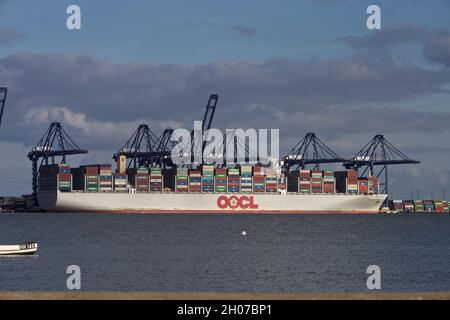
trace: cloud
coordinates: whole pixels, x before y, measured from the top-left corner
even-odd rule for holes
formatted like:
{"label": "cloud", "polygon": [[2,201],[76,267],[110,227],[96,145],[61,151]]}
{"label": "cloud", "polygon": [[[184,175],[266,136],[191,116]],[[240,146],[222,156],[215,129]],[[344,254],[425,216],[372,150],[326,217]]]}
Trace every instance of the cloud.
{"label": "cloud", "polygon": [[423,49],[423,53],[426,59],[432,62],[438,63],[444,65],[448,67],[450,66],[450,31],[438,31],[426,42]]}
{"label": "cloud", "polygon": [[407,43],[417,43],[423,41],[427,38],[428,32],[426,29],[418,26],[410,25],[401,26],[372,31],[369,34],[360,36],[346,36],[339,39],[338,40],[349,47],[356,50],[369,49],[385,49]]}
{"label": "cloud", "polygon": [[450,147],[444,146],[423,145],[413,145],[415,146],[411,146],[403,148],[403,151],[408,152],[422,153],[431,154],[429,153],[436,154],[450,154]]}
{"label": "cloud", "polygon": [[428,61],[446,66],[450,66],[450,31],[445,29],[431,30],[418,26],[412,25],[405,25],[371,32],[369,34],[358,36],[347,36],[339,38],[338,42],[342,43],[354,50],[359,51],[363,51],[367,49],[373,52],[375,50],[376,54],[383,54],[386,50],[402,44],[411,44],[415,43],[421,45],[423,55]]}
{"label": "cloud", "polygon": [[55,121],[63,123],[66,129],[76,135],[78,141],[83,145],[91,145],[90,140],[94,137],[100,141],[104,142],[102,146],[96,148],[104,150],[118,148],[117,143],[121,143],[114,138],[117,137],[125,137],[130,134],[142,123],[148,124],[152,130],[157,135],[168,127],[176,128],[181,126],[182,122],[170,121],[155,121],[146,119],[133,121],[100,121],[88,118],[86,114],[72,111],[67,107],[45,107],[41,108],[34,108],[25,113],[24,118],[26,124],[31,127],[36,126],[44,127]]}
{"label": "cloud", "polygon": [[235,25],[230,28],[230,31],[234,32],[239,33],[240,36],[245,37],[252,37],[256,35],[256,30],[255,28],[247,27],[240,25]]}
{"label": "cloud", "polygon": [[25,37],[23,34],[14,29],[8,28],[0,28],[0,45],[6,45],[16,41],[24,39]]}
{"label": "cloud", "polygon": [[[307,130],[315,130],[328,134],[359,132],[366,130],[393,132],[423,131],[424,132],[447,131],[448,114],[444,112],[429,113],[425,107],[420,111],[394,106],[419,96],[430,96],[437,93],[448,94],[445,88],[450,82],[450,72],[445,70],[428,70],[409,64],[398,64],[384,56],[381,60],[361,57],[341,61],[305,60],[269,60],[257,63],[245,62],[221,62],[193,66],[185,65],[137,63],[113,64],[106,61],[78,55],[24,53],[12,55],[0,60],[0,76],[9,89],[2,140],[20,142],[32,146],[43,132],[49,121],[56,120],[62,121],[73,130],[76,138],[86,142],[85,147],[96,149],[112,148],[125,141],[138,124],[145,121],[151,123],[157,132],[167,125],[191,127],[194,120],[201,119],[209,94],[218,92],[220,99],[213,125],[220,128],[233,127],[283,128],[283,135],[297,136]],[[426,123],[442,123],[428,127]]]}

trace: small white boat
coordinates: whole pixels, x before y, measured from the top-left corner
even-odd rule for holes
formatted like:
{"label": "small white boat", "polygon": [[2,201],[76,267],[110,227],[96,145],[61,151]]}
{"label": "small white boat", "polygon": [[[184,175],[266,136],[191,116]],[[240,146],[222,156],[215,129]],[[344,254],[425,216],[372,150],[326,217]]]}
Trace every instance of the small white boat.
{"label": "small white boat", "polygon": [[31,255],[35,253],[37,251],[38,245],[36,242],[30,242],[28,243],[16,245],[0,245],[0,256],[3,255]]}

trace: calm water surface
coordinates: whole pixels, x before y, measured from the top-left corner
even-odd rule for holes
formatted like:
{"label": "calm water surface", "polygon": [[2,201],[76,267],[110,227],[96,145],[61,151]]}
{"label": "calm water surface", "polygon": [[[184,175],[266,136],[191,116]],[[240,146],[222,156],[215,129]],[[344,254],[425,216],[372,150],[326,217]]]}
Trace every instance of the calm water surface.
{"label": "calm water surface", "polygon": [[[13,257],[0,257],[0,290],[66,290],[66,266],[79,265],[82,273],[81,283],[83,290],[207,291],[256,291],[273,292],[312,291],[366,291],[366,267],[374,264],[380,266],[382,271],[382,291],[450,291],[450,215],[384,215],[378,216],[314,215],[132,215],[23,213],[23,214],[0,214],[0,245],[36,241],[40,244],[37,256]],[[241,236],[241,230],[247,230],[247,236]]]}

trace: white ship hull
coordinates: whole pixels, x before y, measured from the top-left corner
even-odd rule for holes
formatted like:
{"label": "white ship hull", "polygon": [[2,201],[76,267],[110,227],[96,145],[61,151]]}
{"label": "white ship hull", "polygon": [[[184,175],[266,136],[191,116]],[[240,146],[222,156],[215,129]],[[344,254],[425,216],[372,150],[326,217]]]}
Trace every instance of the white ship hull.
{"label": "white ship hull", "polygon": [[40,192],[38,199],[41,207],[52,212],[104,212],[127,213],[338,213],[361,214],[373,214],[378,213],[379,209],[386,197],[384,194],[370,195],[326,194],[271,194],[191,193],[132,193],[110,192],[55,192]]}

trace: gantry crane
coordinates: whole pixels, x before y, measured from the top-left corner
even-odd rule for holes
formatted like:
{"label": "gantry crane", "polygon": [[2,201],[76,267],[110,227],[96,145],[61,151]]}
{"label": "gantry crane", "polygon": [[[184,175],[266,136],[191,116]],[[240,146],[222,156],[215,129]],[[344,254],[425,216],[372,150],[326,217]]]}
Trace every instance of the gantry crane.
{"label": "gantry crane", "polygon": [[119,156],[123,155],[130,160],[128,167],[147,166],[151,166],[161,158],[170,155],[170,152],[166,151],[162,151],[157,149],[160,144],[160,140],[153,132],[147,124],[141,124],[121,149],[113,155],[113,159],[117,162],[119,160]]}
{"label": "gantry crane", "polygon": [[[171,151],[175,144],[171,139],[173,129],[167,127],[158,138],[147,124],[141,124],[138,128],[132,135],[123,147],[118,152],[113,155],[113,159],[117,162],[120,155],[124,155],[127,159],[131,159],[127,167],[142,165],[145,166],[161,166],[166,165],[173,166],[173,163],[171,159]],[[199,138],[201,139],[207,130],[211,128],[218,99],[218,95],[214,94],[209,97],[209,98],[203,118],[202,127],[202,134]],[[184,148],[193,151],[194,145],[194,133],[192,130],[191,135],[191,145]],[[206,141],[200,144],[203,152],[206,145]]]}
{"label": "gantry crane", "polygon": [[50,159],[53,165],[55,162],[55,157],[61,157],[60,163],[66,163],[66,155],[86,154],[88,151],[80,148],[67,133],[59,122],[53,122],[39,141],[36,147],[35,147],[28,153],[28,157],[32,162],[32,181],[33,195],[37,204],[38,180],[40,169],[43,164],[48,165]]}
{"label": "gantry crane", "polygon": [[[348,169],[353,169],[357,170],[360,168],[365,168],[360,176],[367,174],[370,176],[374,176],[385,179],[379,184],[384,186],[382,193],[389,194],[388,181],[388,165],[413,164],[418,164],[421,162],[408,157],[392,144],[381,134],[377,134],[350,160],[343,164]],[[381,168],[376,174],[374,171],[374,166],[381,166]]]}
{"label": "gantry crane", "polygon": [[309,132],[294,146],[292,148],[287,155],[282,158],[283,164],[282,165],[286,172],[290,171],[291,167],[300,168],[304,169],[306,165],[314,165],[314,169],[319,169],[320,164],[331,163],[345,163],[347,160],[341,157],[326,145],[317,137],[315,133]]}

